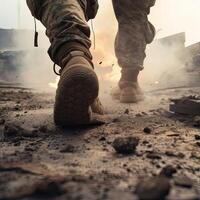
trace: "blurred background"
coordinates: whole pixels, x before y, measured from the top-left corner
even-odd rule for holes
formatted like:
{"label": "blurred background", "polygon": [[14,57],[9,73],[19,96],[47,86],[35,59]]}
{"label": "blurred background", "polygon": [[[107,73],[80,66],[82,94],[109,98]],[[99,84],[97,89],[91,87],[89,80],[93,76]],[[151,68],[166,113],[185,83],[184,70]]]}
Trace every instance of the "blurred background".
{"label": "blurred background", "polygon": [[[157,32],[155,40],[152,44],[147,47],[147,58],[145,62],[145,69],[140,77],[142,85],[146,90],[157,88],[199,84],[200,64],[200,28],[199,24],[200,20],[200,14],[199,10],[200,4],[200,0],[159,0],[151,10],[149,18],[151,22],[155,25]],[[37,22],[39,33],[39,48],[33,48],[34,26],[33,19],[26,5],[25,0],[0,0],[0,80],[10,82],[19,83],[27,87],[43,88],[48,89],[56,87],[56,82],[58,79],[54,74],[52,68],[52,64],[46,52],[49,45],[48,39],[45,35],[45,29],[40,22]],[[96,48],[91,48],[94,58],[94,62],[103,87],[109,83],[111,87],[116,84],[120,76],[120,71],[114,53],[114,42],[117,26],[112,7],[111,0],[99,0],[100,8],[97,17],[93,20],[96,38]],[[94,36],[91,36],[92,41]]]}

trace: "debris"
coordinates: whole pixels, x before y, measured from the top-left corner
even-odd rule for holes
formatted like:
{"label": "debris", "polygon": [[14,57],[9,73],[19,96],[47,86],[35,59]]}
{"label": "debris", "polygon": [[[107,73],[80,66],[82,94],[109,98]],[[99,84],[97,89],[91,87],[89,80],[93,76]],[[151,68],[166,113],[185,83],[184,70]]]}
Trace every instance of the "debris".
{"label": "debris", "polygon": [[64,191],[61,186],[63,185],[57,181],[53,181],[47,180],[48,181],[44,181],[35,186],[35,191],[33,193],[34,195],[48,197],[52,197],[50,198],[62,195],[64,192]]}
{"label": "debris", "polygon": [[153,160],[157,159],[161,159],[161,157],[158,153],[154,152],[151,152],[147,154],[146,157]]}
{"label": "debris", "polygon": [[129,112],[129,109],[126,109],[124,113],[125,114],[127,114],[128,116]]}
{"label": "debris", "polygon": [[172,99],[170,100],[174,103],[170,105],[170,111],[174,112],[175,113],[181,114],[194,115],[200,115],[200,97],[196,96],[186,96],[188,97],[184,97],[180,99]]}
{"label": "debris", "polygon": [[172,151],[167,151],[166,150],[165,155],[169,157],[174,157],[183,158],[186,156],[184,154],[180,152],[181,153],[176,153]]}
{"label": "debris", "polygon": [[195,140],[200,140],[200,135],[195,135]]}
{"label": "debris", "polygon": [[8,166],[10,167],[6,166],[0,165],[0,172],[15,172],[19,174],[26,174],[37,175],[37,173],[35,173],[29,170],[27,170],[22,167]]}
{"label": "debris", "polygon": [[10,137],[15,136],[20,134],[20,133],[23,129],[20,127],[14,124],[10,123],[9,123],[5,125],[4,130],[4,135],[8,137]]}
{"label": "debris", "polygon": [[166,136],[171,137],[179,137],[181,135],[178,133],[172,133],[174,134],[169,134]]}
{"label": "debris", "polygon": [[152,131],[152,129],[148,127],[145,127],[143,131],[145,133],[150,134]]}
{"label": "debris", "polygon": [[48,129],[46,125],[44,125],[40,127],[39,130],[39,131],[43,133],[47,133]]}
{"label": "debris", "polygon": [[191,153],[190,159],[191,158],[192,158],[200,160],[200,153],[195,151],[194,151],[192,152]]}
{"label": "debris", "polygon": [[75,147],[73,145],[69,144],[67,145],[59,151],[62,153],[74,153],[75,151]]}
{"label": "debris", "polygon": [[199,128],[200,128],[200,116],[196,116],[194,119],[194,127]]}
{"label": "debris", "polygon": [[112,145],[116,152],[122,154],[130,154],[135,152],[136,148],[137,147],[139,143],[139,139],[134,137],[129,137],[121,138],[123,137],[119,137],[115,139]]}
{"label": "debris", "polygon": [[37,150],[37,146],[32,146],[26,145],[28,146],[25,146],[24,150],[27,151],[31,152],[35,152]]}
{"label": "debris", "polygon": [[3,135],[4,133],[4,136],[9,137],[15,137],[20,136],[30,138],[34,138],[38,136],[37,132],[34,131],[36,130],[28,130],[21,127],[13,123],[9,123],[5,124]]}
{"label": "debris", "polygon": [[99,138],[99,141],[106,141],[106,137],[103,136]]}
{"label": "debris", "polygon": [[199,148],[200,146],[200,142],[196,142],[196,144]]}
{"label": "debris", "polygon": [[193,181],[188,177],[184,175],[180,176],[182,175],[175,177],[174,180],[175,185],[186,188],[192,188],[193,186]]}
{"label": "debris", "polygon": [[0,119],[0,125],[4,125],[5,123],[5,119]]}
{"label": "debris", "polygon": [[138,196],[140,200],[163,200],[166,198],[170,191],[171,187],[169,179],[165,177],[161,176],[156,176],[158,177],[145,178],[138,183],[135,191]]}
{"label": "debris", "polygon": [[173,178],[172,177],[177,171],[178,170],[174,167],[170,165],[165,166],[162,170],[161,169],[160,175],[162,175],[169,178]]}

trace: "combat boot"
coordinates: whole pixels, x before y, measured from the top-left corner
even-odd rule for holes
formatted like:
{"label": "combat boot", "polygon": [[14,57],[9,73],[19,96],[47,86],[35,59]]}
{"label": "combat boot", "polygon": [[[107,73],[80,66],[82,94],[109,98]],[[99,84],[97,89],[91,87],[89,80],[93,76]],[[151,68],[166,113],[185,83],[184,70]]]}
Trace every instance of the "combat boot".
{"label": "combat boot", "polygon": [[120,100],[121,103],[136,103],[143,100],[144,98],[143,92],[142,91],[139,85],[138,80],[139,70],[125,69],[126,70],[122,70],[122,75],[117,88],[113,89],[113,90],[111,93],[112,97],[115,99]]}
{"label": "combat boot", "polygon": [[61,126],[69,126],[89,124],[91,121],[92,114],[92,110],[91,106],[93,107],[93,111],[100,113],[98,114],[103,114],[103,109],[101,104],[98,99],[99,85],[97,76],[93,69],[92,63],[85,57],[83,52],[78,51],[74,51],[67,57],[68,61],[63,69],[62,67],[60,79],[56,93],[56,98],[54,110],[54,120],[56,125]]}

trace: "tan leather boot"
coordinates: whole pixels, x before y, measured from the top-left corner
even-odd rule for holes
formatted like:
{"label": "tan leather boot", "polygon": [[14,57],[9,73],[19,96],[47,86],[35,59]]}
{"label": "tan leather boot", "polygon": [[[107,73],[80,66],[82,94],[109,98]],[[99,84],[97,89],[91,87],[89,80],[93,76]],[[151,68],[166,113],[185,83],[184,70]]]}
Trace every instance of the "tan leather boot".
{"label": "tan leather boot", "polygon": [[102,106],[97,98],[99,90],[99,85],[97,76],[93,69],[92,64],[84,56],[82,52],[77,51],[71,52],[72,56],[68,61],[66,65],[62,70],[60,79],[56,93],[56,98],[54,112],[54,120],[56,125],[61,126],[69,126],[89,124],[91,120],[91,115],[92,111],[91,106],[93,106],[93,110],[98,111],[99,114],[103,114],[103,110]]}
{"label": "tan leather boot", "polygon": [[134,70],[130,69],[132,70],[122,70],[122,76],[119,82],[119,86],[118,87],[113,89],[111,93],[112,97],[115,99],[120,100],[121,103],[135,103],[140,101],[144,99],[144,96],[142,91],[138,83],[138,80],[139,70]]}
{"label": "tan leather boot", "polygon": [[118,87],[117,87],[113,89],[111,94],[113,98],[113,99],[120,100],[121,103],[136,103],[140,101],[144,100],[144,96],[142,91],[137,82],[136,84],[135,82],[134,86],[126,87],[122,89],[121,89]]}

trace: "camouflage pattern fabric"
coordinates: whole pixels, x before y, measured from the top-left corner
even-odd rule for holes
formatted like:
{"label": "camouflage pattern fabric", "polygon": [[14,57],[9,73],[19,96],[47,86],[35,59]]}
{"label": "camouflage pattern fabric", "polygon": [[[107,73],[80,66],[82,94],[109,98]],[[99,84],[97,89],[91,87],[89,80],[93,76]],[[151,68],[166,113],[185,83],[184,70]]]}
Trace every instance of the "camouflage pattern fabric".
{"label": "camouflage pattern fabric", "polygon": [[[91,45],[90,36],[90,30],[87,21],[90,19],[95,17],[98,9],[98,0],[26,0],[33,16],[42,22],[47,29],[46,33],[50,40],[51,44],[49,50],[49,54],[51,58],[56,64],[61,65],[60,61],[71,51],[76,50],[80,50],[86,52],[89,58],[91,56],[89,50]],[[113,5],[119,25],[119,29],[117,35],[115,45],[115,49],[119,64],[123,68],[137,68],[141,69],[145,56],[146,45],[153,40],[155,32],[153,25],[150,24],[147,17],[151,6],[155,5],[155,0],[113,0]]]}
{"label": "camouflage pattern fabric", "polygon": [[146,55],[145,54],[146,45],[152,42],[155,35],[155,30],[152,24],[148,20],[148,15],[150,11],[150,7],[155,4],[155,0],[112,0],[115,13],[119,26],[118,31],[115,42],[115,51],[120,67],[133,70],[133,69],[138,70],[143,70],[143,63]]}
{"label": "camouflage pattern fabric", "polygon": [[90,36],[90,29],[87,23],[87,19],[88,20],[95,17],[98,9],[98,1],[96,0],[79,0],[27,0],[27,4],[31,12],[34,17],[41,21],[46,28],[46,33],[50,40],[51,44],[48,52],[51,58],[56,64],[61,65],[60,61],[65,57],[68,52],[77,50],[84,51],[90,58],[91,56],[89,50],[91,45]]}

